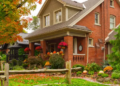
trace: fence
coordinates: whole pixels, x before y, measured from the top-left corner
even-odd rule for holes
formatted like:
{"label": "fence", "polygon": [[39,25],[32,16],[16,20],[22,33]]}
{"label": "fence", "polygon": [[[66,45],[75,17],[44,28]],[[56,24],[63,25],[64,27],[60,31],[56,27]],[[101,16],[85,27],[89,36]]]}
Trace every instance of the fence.
{"label": "fence", "polygon": [[7,63],[5,63],[5,71],[0,71],[0,76],[1,74],[0,78],[1,82],[1,86],[9,86],[9,75],[16,74],[30,74],[43,73],[53,73],[62,72],[66,72],[66,78],[68,82],[68,84],[71,84],[71,72],[73,71],[77,71],[81,70],[81,67],[75,68],[71,68],[71,61],[67,61],[66,64],[66,69],[47,69],[33,70],[18,70],[20,71],[16,70],[11,71],[11,69],[9,72],[9,64]]}

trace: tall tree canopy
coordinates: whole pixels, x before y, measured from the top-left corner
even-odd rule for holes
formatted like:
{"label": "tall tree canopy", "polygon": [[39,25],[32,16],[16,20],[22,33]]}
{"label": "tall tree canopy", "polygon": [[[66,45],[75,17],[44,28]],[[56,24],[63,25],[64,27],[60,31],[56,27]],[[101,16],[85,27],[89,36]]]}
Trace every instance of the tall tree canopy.
{"label": "tall tree canopy", "polygon": [[18,35],[17,34],[23,31],[23,28],[26,28],[28,24],[28,22],[32,20],[31,18],[26,19],[24,18],[25,17],[21,18],[22,16],[26,16],[30,14],[30,10],[35,10],[36,6],[36,3],[39,3],[40,4],[42,0],[0,0],[0,44],[8,43],[13,42],[17,40],[22,41],[22,38]]}
{"label": "tall tree canopy", "polygon": [[40,27],[40,21],[38,17],[37,16],[33,16],[33,20],[28,24],[28,29],[36,30],[37,29]]}

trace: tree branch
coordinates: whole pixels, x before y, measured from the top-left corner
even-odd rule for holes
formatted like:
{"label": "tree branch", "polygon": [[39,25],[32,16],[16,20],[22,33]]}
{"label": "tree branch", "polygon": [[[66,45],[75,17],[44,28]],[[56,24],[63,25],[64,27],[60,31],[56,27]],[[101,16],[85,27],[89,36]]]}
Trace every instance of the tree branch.
{"label": "tree branch", "polygon": [[25,1],[21,2],[21,4],[17,5],[17,8],[19,8],[27,2],[27,0],[23,0]]}

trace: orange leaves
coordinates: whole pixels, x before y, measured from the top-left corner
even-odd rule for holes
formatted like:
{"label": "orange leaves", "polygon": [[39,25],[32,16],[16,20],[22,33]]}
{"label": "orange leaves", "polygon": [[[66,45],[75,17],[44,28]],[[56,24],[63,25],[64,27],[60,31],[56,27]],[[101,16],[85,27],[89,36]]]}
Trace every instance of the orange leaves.
{"label": "orange leaves", "polygon": [[41,4],[42,2],[42,0],[39,0],[38,3]]}
{"label": "orange leaves", "polygon": [[17,35],[14,39],[14,41],[18,41],[17,40],[21,42],[23,41],[23,38],[19,35]]}
{"label": "orange leaves", "polygon": [[5,21],[11,22],[11,19],[8,17],[4,18],[7,20]]}

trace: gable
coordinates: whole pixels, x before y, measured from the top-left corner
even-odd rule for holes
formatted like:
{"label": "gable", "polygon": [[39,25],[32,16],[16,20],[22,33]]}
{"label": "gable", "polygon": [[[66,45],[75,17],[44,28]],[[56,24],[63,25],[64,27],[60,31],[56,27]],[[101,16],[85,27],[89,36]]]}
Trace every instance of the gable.
{"label": "gable", "polygon": [[50,12],[58,8],[58,9],[64,6],[63,5],[63,4],[60,3],[56,0],[46,0],[44,4],[38,14],[38,16],[39,16],[46,13]]}

